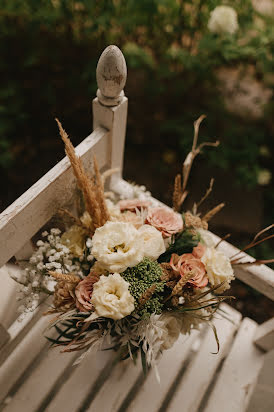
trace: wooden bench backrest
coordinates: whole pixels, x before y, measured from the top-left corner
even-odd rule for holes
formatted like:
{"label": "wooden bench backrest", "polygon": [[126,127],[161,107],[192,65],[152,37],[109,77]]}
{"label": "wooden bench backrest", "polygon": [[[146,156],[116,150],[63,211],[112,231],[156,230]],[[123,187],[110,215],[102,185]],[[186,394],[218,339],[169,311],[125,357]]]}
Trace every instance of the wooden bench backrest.
{"label": "wooden bench backrest", "polygon": [[[75,150],[81,158],[87,171],[92,169],[92,159],[94,154],[101,169],[114,168],[120,168],[120,172],[116,173],[116,178],[121,176],[123,161],[124,142],[126,126],[127,110],[127,99],[124,95],[123,88],[125,84],[127,71],[124,56],[116,46],[109,46],[100,57],[97,68],[98,96],[93,102],[93,124],[94,130]],[[65,157],[0,215],[0,267],[8,261],[12,256],[16,255],[39,229],[57,212],[59,208],[71,202],[74,196],[76,188],[76,182],[68,158]]]}

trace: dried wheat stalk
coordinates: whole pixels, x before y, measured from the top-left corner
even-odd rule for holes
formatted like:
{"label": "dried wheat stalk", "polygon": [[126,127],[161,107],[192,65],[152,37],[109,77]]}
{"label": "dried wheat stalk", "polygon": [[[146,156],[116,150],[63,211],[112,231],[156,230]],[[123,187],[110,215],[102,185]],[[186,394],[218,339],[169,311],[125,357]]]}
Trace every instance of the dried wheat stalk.
{"label": "dried wheat stalk", "polygon": [[225,205],[224,203],[221,203],[215,207],[208,212],[206,214],[202,219],[202,221],[207,222],[213,218]]}
{"label": "dried wheat stalk", "polygon": [[48,274],[53,277],[58,281],[65,281],[69,283],[74,283],[78,284],[80,281],[81,280],[79,276],[75,275],[70,273],[71,274],[65,274],[52,271],[48,271]]}
{"label": "dried wheat stalk", "polygon": [[171,295],[172,296],[181,294],[183,288],[186,284],[193,276],[193,272],[189,271],[191,272],[188,273],[183,277],[179,280],[173,289]]}
{"label": "dried wheat stalk", "polygon": [[139,306],[141,306],[145,305],[146,302],[151,298],[155,291],[157,285],[155,284],[154,284],[146,290],[141,296],[138,300],[139,302]]}

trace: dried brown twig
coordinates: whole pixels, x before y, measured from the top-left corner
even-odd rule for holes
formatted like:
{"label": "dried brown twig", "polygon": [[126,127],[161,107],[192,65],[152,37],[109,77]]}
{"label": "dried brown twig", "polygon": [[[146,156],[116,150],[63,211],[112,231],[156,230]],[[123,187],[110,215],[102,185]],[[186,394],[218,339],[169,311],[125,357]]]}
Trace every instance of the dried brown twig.
{"label": "dried brown twig", "polygon": [[219,141],[213,142],[207,142],[203,143],[198,146],[197,145],[200,124],[206,116],[202,114],[194,123],[194,135],[191,153],[190,151],[187,156],[183,164],[182,173],[182,178],[180,174],[178,174],[175,179],[173,197],[173,207],[175,211],[179,211],[188,193],[186,190],[186,188],[193,162],[195,158],[201,151],[205,146],[211,146],[216,147],[219,145]]}
{"label": "dried brown twig", "polygon": [[196,205],[196,203],[194,203],[193,210],[194,215],[196,215],[198,210],[198,209],[201,205],[208,197],[211,193],[213,188],[214,182],[214,178],[211,178],[209,186],[204,195],[199,201]]}
{"label": "dried brown twig", "polygon": [[227,234],[221,238],[214,247],[216,249],[220,244],[231,236],[231,234]]}
{"label": "dried brown twig", "polygon": [[257,265],[262,264],[273,263],[274,259],[260,260],[262,259],[255,259],[251,261],[240,262],[242,259],[248,257],[243,253],[253,247],[257,246],[257,245],[273,238],[274,238],[274,234],[270,235],[267,236],[262,239],[258,240],[259,237],[274,227],[274,224],[271,224],[271,225],[258,232],[254,237],[252,241],[246,246],[240,250],[230,257],[230,260],[231,264],[236,265]]}

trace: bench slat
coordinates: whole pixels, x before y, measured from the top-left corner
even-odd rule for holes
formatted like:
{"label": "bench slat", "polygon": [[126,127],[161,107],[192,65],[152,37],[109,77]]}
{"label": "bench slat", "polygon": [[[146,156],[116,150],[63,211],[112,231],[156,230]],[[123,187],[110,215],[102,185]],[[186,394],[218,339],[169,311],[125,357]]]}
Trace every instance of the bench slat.
{"label": "bench slat", "polygon": [[134,365],[131,358],[116,365],[111,374],[104,384],[101,390],[99,391],[87,410],[87,412],[99,411],[110,412],[118,411],[120,405],[128,394],[129,390],[135,383],[139,377],[142,373],[142,369],[139,358],[136,363],[138,364]]}
{"label": "bench slat", "polygon": [[255,334],[254,339],[254,343],[260,348],[265,351],[269,351],[273,349],[274,349],[274,318],[272,318],[260,325],[258,327]]}
{"label": "bench slat", "polygon": [[196,355],[193,359],[186,372],[183,376],[182,380],[173,398],[169,407],[170,412],[180,410],[181,406],[184,405],[184,412],[192,412],[197,411],[205,393],[209,386],[219,365],[226,354],[232,342],[235,332],[239,326],[241,318],[241,314],[232,308],[225,304],[220,307],[224,310],[231,321],[221,318],[221,316],[216,317],[213,322],[216,327],[220,344],[220,350],[218,354],[212,354],[216,349],[216,343],[213,332],[209,326],[207,332],[203,338],[202,343]]}
{"label": "bench slat", "polygon": [[[113,355],[112,351],[108,351],[105,355],[106,357],[102,365],[98,363],[97,354],[94,353],[87,355],[85,359],[76,367],[67,380],[64,380],[63,384],[59,391],[45,410],[45,412],[59,412],[61,411],[78,412],[80,405],[84,403],[86,398],[88,397],[94,385],[99,378],[101,373],[105,366],[109,364],[113,359]],[[79,352],[77,356],[80,356]]]}
{"label": "bench slat", "polygon": [[127,412],[143,412],[144,408],[151,412],[155,412],[159,410],[167,395],[169,390],[181,369],[183,368],[192,348],[194,343],[200,333],[194,330],[189,337],[181,335],[172,348],[163,353],[162,357],[158,365],[158,367],[160,378],[160,383],[158,383],[155,372],[152,368],[137,395],[133,400]]}
{"label": "bench slat", "polygon": [[235,339],[230,352],[226,359],[218,377],[218,379],[206,406],[205,412],[232,412],[240,412],[245,411],[250,397],[257,380],[261,368],[263,364],[264,356],[262,351],[253,344],[253,338],[258,324],[249,318],[245,318],[242,322],[238,333]]}
{"label": "bench slat", "polygon": [[0,349],[10,340],[10,336],[8,332],[6,330],[3,325],[0,324]]}
{"label": "bench slat", "polygon": [[[0,215],[0,248],[1,252],[0,261],[0,267],[4,264],[22,248],[26,243],[56,212],[61,207],[72,200],[76,187],[76,182],[68,158],[66,157],[54,167],[21,196]],[[87,170],[92,170],[91,166],[92,162],[92,153],[96,155],[100,169],[109,163],[109,145],[108,132],[102,128],[97,128],[94,132],[85,139],[76,149],[77,155],[81,157]]]}
{"label": "bench slat", "polygon": [[23,383],[10,402],[5,409],[5,412],[18,412],[19,410],[23,412],[35,412],[39,408],[41,408],[43,401],[46,400],[52,390],[54,389],[58,379],[61,378],[64,373],[73,362],[78,354],[72,353],[60,354],[60,349],[57,348],[48,350],[43,358],[39,363],[40,364],[34,366],[34,370],[30,371],[30,376]]}
{"label": "bench slat", "polygon": [[5,398],[15,383],[32,362],[40,351],[47,345],[47,341],[43,335],[44,330],[48,325],[48,317],[41,317],[24,338],[16,347],[10,355],[1,366],[0,383],[0,402]]}

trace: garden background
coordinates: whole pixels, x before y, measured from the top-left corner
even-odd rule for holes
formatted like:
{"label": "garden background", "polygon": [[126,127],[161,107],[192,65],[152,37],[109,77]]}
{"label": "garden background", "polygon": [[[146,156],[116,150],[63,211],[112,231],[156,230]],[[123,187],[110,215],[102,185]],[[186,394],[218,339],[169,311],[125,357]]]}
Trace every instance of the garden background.
{"label": "garden background", "polygon": [[[208,148],[196,162],[190,181],[191,196],[186,203],[190,206],[203,195],[211,177],[215,176],[215,188],[207,207],[224,200],[227,206],[212,223],[214,231],[221,236],[232,232],[231,242],[238,246],[246,244],[258,230],[274,222],[273,158],[274,106],[273,88],[274,84],[274,7],[272,0],[234,0],[228,1],[207,0],[0,0],[0,74],[1,78],[0,99],[0,135],[1,211],[35,182],[64,156],[63,144],[59,138],[54,117],[60,118],[75,146],[92,131],[91,101],[96,94],[95,69],[99,56],[107,45],[116,44],[124,53],[128,68],[128,77],[125,92],[129,99],[129,110],[125,157],[124,178],[143,185],[166,204],[171,204],[173,178],[180,170],[183,161],[191,146],[193,134],[193,123],[202,113],[207,116],[200,129],[200,142],[220,140],[220,148]],[[235,306],[245,314],[261,322],[274,315],[274,309],[269,300],[237,281],[232,292],[238,297]],[[235,34],[210,32],[207,26],[211,11],[220,4],[230,5],[237,11],[239,27]],[[268,243],[257,248],[255,252],[257,258],[269,258],[274,256],[274,244]]]}

